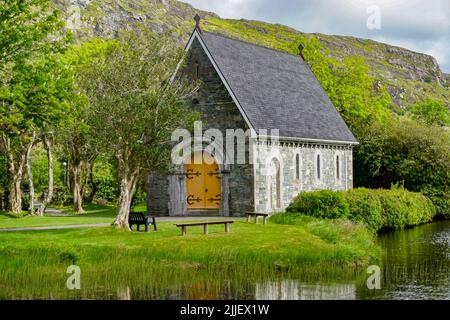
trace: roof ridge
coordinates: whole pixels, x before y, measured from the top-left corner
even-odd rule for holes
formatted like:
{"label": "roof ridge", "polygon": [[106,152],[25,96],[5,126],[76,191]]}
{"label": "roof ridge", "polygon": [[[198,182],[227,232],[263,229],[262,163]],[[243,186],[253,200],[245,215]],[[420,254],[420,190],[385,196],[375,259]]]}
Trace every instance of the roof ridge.
{"label": "roof ridge", "polygon": [[219,33],[208,31],[202,30],[203,33],[207,33],[210,34],[224,38],[235,41],[240,42],[245,44],[250,45],[264,49],[270,50],[275,52],[280,53],[294,57],[297,57],[302,61],[306,63],[307,62],[302,60],[300,55],[296,55],[282,50],[268,47],[254,43],[249,42],[239,39],[224,35]]}

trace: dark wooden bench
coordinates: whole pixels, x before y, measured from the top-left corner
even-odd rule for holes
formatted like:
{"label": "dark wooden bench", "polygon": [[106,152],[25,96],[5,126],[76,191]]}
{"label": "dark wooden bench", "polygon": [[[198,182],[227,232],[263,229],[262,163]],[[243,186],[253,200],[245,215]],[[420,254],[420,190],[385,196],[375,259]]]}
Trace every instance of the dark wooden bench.
{"label": "dark wooden bench", "polygon": [[140,224],[145,226],[145,232],[148,232],[148,229],[149,225],[153,225],[154,231],[157,231],[156,219],[155,218],[148,215],[144,212],[130,212],[128,221],[131,231],[132,229],[132,225],[137,225],[137,230],[138,232],[140,228]]}
{"label": "dark wooden bench", "polygon": [[253,217],[255,218],[255,222],[256,224],[258,223],[258,219],[259,217],[263,217],[263,224],[266,224],[267,222],[267,218],[270,217],[270,214],[265,213],[247,212],[246,211],[247,221],[248,222],[250,222],[250,218]]}
{"label": "dark wooden bench", "polygon": [[234,223],[234,221],[208,221],[204,222],[200,222],[188,223],[176,224],[177,227],[181,227],[182,232],[182,236],[185,236],[187,233],[187,227],[196,226],[203,226],[204,228],[204,234],[207,235],[208,233],[208,226],[211,225],[218,225],[222,224],[225,225],[225,233],[229,233],[230,230],[229,225]]}

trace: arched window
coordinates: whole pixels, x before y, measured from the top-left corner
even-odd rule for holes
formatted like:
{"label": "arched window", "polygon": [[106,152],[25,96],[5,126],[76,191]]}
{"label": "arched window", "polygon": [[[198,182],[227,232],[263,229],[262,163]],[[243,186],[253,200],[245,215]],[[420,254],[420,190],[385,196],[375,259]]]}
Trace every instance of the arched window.
{"label": "arched window", "polygon": [[321,178],[321,158],[320,154],[317,155],[317,159],[316,163],[317,162],[316,166],[317,170],[317,179],[320,180]]}
{"label": "arched window", "polygon": [[274,158],[271,163],[271,172],[269,189],[270,191],[270,203],[272,210],[276,210],[281,208],[281,169],[280,162],[275,158]]}
{"label": "arched window", "polygon": [[194,63],[194,79],[197,80],[199,79],[199,63],[200,62],[196,61]]}
{"label": "arched window", "polygon": [[340,157],[338,154],[336,157],[336,178],[339,182],[340,178]]}
{"label": "arched window", "polygon": [[295,163],[296,172],[296,176],[295,176],[297,180],[300,180],[300,155],[298,154],[296,154]]}

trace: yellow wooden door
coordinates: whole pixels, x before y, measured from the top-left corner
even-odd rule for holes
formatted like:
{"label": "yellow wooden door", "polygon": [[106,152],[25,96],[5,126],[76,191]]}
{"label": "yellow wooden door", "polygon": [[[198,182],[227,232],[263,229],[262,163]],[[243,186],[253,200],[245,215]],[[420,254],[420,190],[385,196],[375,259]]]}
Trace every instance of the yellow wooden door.
{"label": "yellow wooden door", "polygon": [[221,197],[221,183],[218,165],[214,162],[212,157],[208,155],[207,164],[203,160],[201,164],[193,164],[193,158],[190,164],[186,164],[187,190],[187,199],[188,209],[216,209],[220,207]]}
{"label": "yellow wooden door", "polygon": [[219,168],[217,164],[212,157],[209,155],[205,156],[205,160],[210,164],[204,163],[203,167],[204,171],[205,195],[205,208],[210,209],[215,209],[220,207],[221,199],[221,178],[219,174]]}

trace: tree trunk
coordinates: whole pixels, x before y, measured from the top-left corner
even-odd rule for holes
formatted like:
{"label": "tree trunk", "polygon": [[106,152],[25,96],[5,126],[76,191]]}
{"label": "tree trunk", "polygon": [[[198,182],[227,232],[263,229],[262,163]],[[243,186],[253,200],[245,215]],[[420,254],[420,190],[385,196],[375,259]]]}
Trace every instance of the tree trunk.
{"label": "tree trunk", "polygon": [[[10,183],[9,190],[10,190],[8,207],[8,211],[16,214],[20,214],[22,210],[22,197],[21,184],[23,176],[23,165],[21,165],[22,161],[20,161],[17,170],[15,168],[14,163],[10,163],[8,168],[10,179],[9,178]],[[13,159],[9,161],[14,161]]]}
{"label": "tree trunk", "polygon": [[75,164],[73,164],[73,198],[74,210],[78,213],[85,213],[85,212],[82,206],[83,204],[83,199],[81,182],[82,174],[83,163],[82,161]]}
{"label": "tree trunk", "polygon": [[26,162],[27,172],[29,183],[29,206],[28,210],[29,214],[33,215],[35,214],[34,205],[35,194],[34,183],[31,167],[31,154],[35,139],[35,133],[33,130],[32,140],[27,147],[26,154]]}
{"label": "tree trunk", "polygon": [[118,213],[114,225],[118,228],[130,230],[128,220],[132,199],[136,188],[137,174],[134,173],[129,175],[125,174],[121,177],[120,182],[120,195],[118,201]]}
{"label": "tree trunk", "polygon": [[42,204],[39,209],[38,214],[38,215],[43,216],[47,207],[51,202],[53,197],[54,185],[53,165],[52,150],[52,144],[50,140],[47,136],[48,135],[44,134],[43,139],[44,145],[47,151],[48,165],[48,190],[46,198],[43,200]]}
{"label": "tree trunk", "polygon": [[9,185],[8,189],[9,193],[8,204],[7,210],[12,213],[20,214],[22,210],[22,195],[21,184],[23,177],[23,172],[26,161],[26,148],[21,148],[17,154],[13,154],[15,153],[11,144],[11,140],[7,137],[3,137],[3,140],[7,154],[8,160],[8,177]]}
{"label": "tree trunk", "polygon": [[91,191],[87,200],[90,202],[93,202],[96,192],[96,186],[94,182],[93,177],[94,166],[95,160],[91,160],[93,161],[89,161],[86,165],[87,171],[87,180],[91,187]]}

